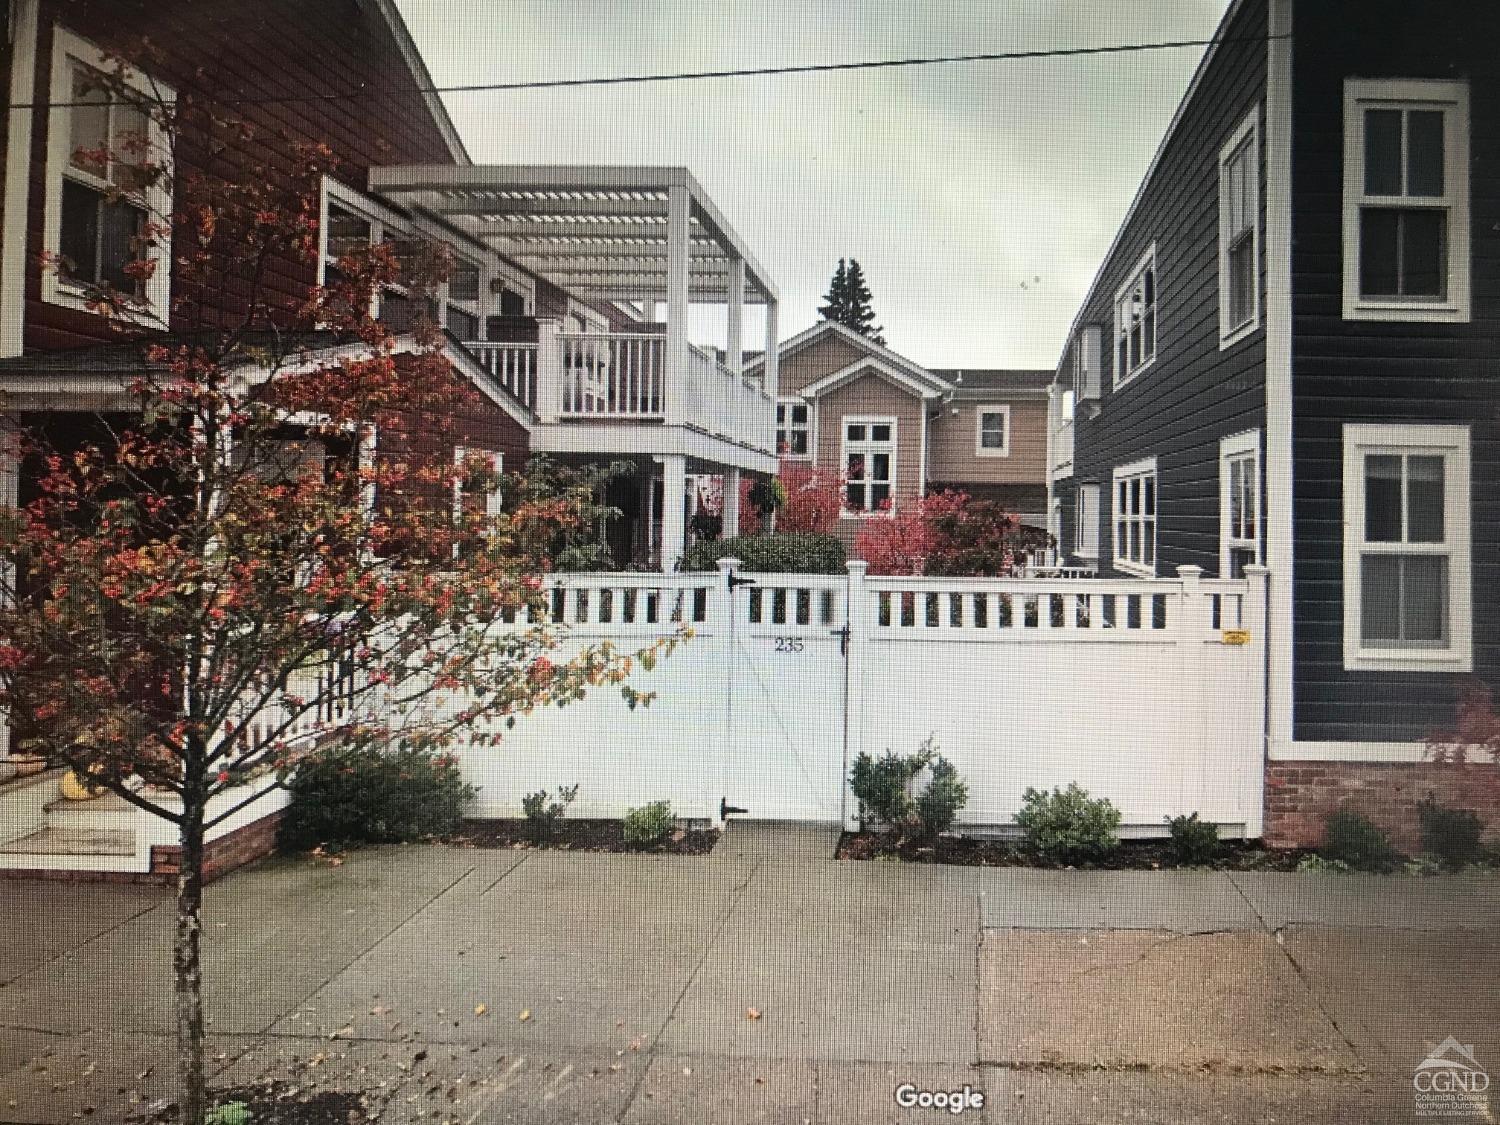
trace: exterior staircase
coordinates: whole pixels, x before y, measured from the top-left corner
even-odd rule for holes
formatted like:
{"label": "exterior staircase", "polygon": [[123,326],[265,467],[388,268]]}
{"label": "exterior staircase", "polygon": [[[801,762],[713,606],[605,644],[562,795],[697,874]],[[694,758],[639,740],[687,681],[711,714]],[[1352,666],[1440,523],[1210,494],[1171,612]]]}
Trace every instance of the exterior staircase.
{"label": "exterior staircase", "polygon": [[51,770],[31,778],[17,779],[0,788],[0,870],[146,872],[149,868],[149,851],[137,837],[138,809],[112,793],[87,801],[68,801],[59,792],[64,770]]}

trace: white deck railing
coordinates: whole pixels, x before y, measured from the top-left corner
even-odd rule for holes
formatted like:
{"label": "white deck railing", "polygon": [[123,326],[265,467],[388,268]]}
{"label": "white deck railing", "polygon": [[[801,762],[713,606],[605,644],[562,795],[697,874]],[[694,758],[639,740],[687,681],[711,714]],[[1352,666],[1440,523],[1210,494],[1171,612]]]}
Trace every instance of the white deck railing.
{"label": "white deck railing", "polygon": [[768,452],[774,451],[775,403],[756,380],[734,374],[710,353],[689,345],[684,370],[678,378],[667,371],[667,340],[664,334],[624,333],[561,333],[544,330],[539,343],[472,342],[465,345],[498,384],[546,421],[636,421],[684,425]]}

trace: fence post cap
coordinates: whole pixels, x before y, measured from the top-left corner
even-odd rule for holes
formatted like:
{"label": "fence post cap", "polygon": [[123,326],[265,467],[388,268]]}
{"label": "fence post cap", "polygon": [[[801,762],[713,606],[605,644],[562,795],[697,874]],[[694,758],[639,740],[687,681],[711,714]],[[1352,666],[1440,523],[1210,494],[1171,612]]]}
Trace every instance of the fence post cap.
{"label": "fence post cap", "polygon": [[867,561],[862,559],[851,559],[846,561],[846,569],[851,574],[864,574],[868,567]]}
{"label": "fence post cap", "polygon": [[731,556],[726,556],[717,560],[717,568],[722,574],[727,574],[741,567],[741,560]]}
{"label": "fence post cap", "polygon": [[1269,568],[1261,564],[1247,564],[1243,567],[1243,571],[1246,576],[1263,576],[1269,574]]}
{"label": "fence post cap", "polygon": [[1194,564],[1183,564],[1176,567],[1176,570],[1179,576],[1184,579],[1195,579],[1201,577],[1204,571],[1202,567]]}

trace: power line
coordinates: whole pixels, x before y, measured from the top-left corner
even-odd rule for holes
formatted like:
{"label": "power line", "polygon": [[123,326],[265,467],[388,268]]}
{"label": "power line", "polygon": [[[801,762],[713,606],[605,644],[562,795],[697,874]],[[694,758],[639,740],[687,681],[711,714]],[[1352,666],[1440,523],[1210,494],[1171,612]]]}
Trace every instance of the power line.
{"label": "power line", "polygon": [[[418,86],[414,92],[425,94],[455,94],[620,85],[900,68],[979,62],[995,62],[1135,53],[1243,42],[1266,43],[1276,39],[1289,39],[1290,34],[1162,41],[1144,43],[921,57],[841,63],[825,63],[592,78],[560,79],[502,83],[478,83],[443,86]],[[283,104],[350,100],[371,93],[373,88],[363,83],[353,90],[330,94],[309,94],[215,99],[219,104],[234,105]],[[57,109],[96,104],[93,102],[10,102],[8,109]],[[409,88],[391,88],[392,92],[411,92]]]}

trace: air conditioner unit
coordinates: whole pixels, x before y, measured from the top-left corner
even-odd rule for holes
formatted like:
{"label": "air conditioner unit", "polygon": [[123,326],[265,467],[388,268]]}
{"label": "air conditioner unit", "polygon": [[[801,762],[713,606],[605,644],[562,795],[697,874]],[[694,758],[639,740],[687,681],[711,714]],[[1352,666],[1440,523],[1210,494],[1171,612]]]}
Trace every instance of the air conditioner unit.
{"label": "air conditioner unit", "polygon": [[1075,400],[1075,408],[1090,417],[1096,416],[1100,408],[1102,356],[1102,325],[1084,325],[1079,331],[1073,347],[1073,380]]}

